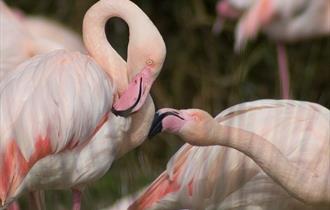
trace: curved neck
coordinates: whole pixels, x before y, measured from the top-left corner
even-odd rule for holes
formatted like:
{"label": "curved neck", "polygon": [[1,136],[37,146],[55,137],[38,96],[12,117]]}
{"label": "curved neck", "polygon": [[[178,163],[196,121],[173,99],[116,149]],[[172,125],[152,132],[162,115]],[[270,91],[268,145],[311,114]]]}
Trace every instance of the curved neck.
{"label": "curved neck", "polygon": [[138,112],[131,116],[132,121],[131,122],[131,126],[129,130],[127,131],[125,135],[126,135],[124,139],[119,147],[118,152],[116,156],[116,159],[120,158],[128,152],[140,145],[147,137],[148,132],[150,128],[155,112],[155,107],[151,96],[149,95],[144,104]]}
{"label": "curved neck", "polygon": [[237,128],[222,125],[215,122],[216,125],[214,130],[210,133],[209,140],[215,145],[219,145],[231,147],[240,151],[251,158],[267,174],[276,182],[284,188],[289,194],[302,201],[308,203],[313,203],[330,202],[330,188],[329,183],[327,186],[327,175],[313,173],[312,169],[300,167],[292,162],[275,146],[262,137],[253,133]]}
{"label": "curved neck", "polygon": [[123,15],[125,13],[129,14],[132,9],[126,4],[122,1],[119,0],[115,1],[105,0],[101,0],[95,4],[89,9],[85,15],[83,23],[83,39],[86,47],[89,53],[97,62],[107,73],[111,77],[119,92],[124,91],[128,85],[127,70],[126,62],[123,59],[113,48],[107,40],[105,32],[105,27],[106,23],[110,18],[115,17],[119,17],[123,19],[128,23],[130,18]]}
{"label": "curved neck", "polygon": [[[93,5],[86,13],[83,24],[83,39],[88,51],[102,67],[114,81],[120,92],[121,92],[128,86],[128,77],[132,77],[141,71],[146,64],[144,56],[150,56],[147,52],[152,53],[156,50],[161,50],[159,49],[152,50],[160,46],[164,48],[162,39],[156,27],[142,10],[129,0],[101,0]],[[129,37],[127,65],[121,57],[112,47],[108,42],[104,30],[106,22],[113,17],[117,17],[123,19],[128,24],[130,37]]]}

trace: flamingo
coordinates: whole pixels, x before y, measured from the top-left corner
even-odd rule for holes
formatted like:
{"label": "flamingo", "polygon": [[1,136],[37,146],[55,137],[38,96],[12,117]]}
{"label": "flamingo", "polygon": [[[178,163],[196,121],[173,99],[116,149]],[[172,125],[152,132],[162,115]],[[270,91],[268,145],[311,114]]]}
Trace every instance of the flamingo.
{"label": "flamingo", "polygon": [[[158,30],[142,10],[129,0],[101,0],[94,4],[86,13],[83,25],[83,36],[86,48],[90,55],[85,55],[78,52],[71,52],[67,50],[59,50],[36,56],[23,63],[5,77],[1,83],[0,88],[1,135],[0,142],[0,193],[1,209],[5,208],[22,193],[27,190],[31,191],[45,189],[64,189],[71,188],[73,192],[73,210],[80,210],[81,191],[87,184],[97,180],[108,170],[113,160],[141,143],[146,136],[152,121],[154,107],[149,92],[152,84],[158,75],[163,64],[166,52],[165,44]],[[130,34],[127,65],[107,41],[104,30],[106,21],[113,17],[120,17],[128,23]],[[137,120],[146,120],[142,122]]]}
{"label": "flamingo", "polygon": [[53,21],[46,20],[39,17],[25,17],[22,12],[18,12],[9,8],[3,1],[0,1],[0,24],[1,38],[0,50],[1,54],[0,59],[0,79],[10,71],[19,65],[19,64],[35,55],[44,53],[59,49],[65,49],[76,50],[81,52],[85,52],[83,45],[79,37],[69,30]]}
{"label": "flamingo", "polygon": [[[11,9],[2,1],[0,1],[0,27],[1,35],[3,38],[0,47],[0,79],[4,76],[11,70],[25,60],[37,54],[63,48],[64,49],[76,50],[81,52],[85,52],[82,42],[79,36],[69,30],[63,26],[58,24],[55,22],[39,17],[26,17],[23,12],[16,9]],[[42,199],[42,192],[30,192],[30,199],[31,209],[36,209],[39,204],[38,199]],[[19,209],[17,202],[7,208],[13,210]]]}
{"label": "flamingo", "polygon": [[248,40],[255,38],[259,31],[265,32],[267,36],[276,41],[279,72],[281,84],[281,90],[282,98],[287,99],[290,97],[290,85],[287,56],[284,44],[309,39],[315,37],[326,36],[330,35],[330,2],[327,0],[318,0],[314,1],[300,0],[284,1],[286,0],[221,0],[217,5],[217,10],[219,17],[214,27],[215,31],[220,31],[224,19],[234,19],[241,17],[236,28],[235,37],[236,38],[235,49],[237,51],[241,50],[246,44]]}
{"label": "flamingo", "polygon": [[214,119],[205,111],[194,109],[182,110],[162,109],[157,112],[150,133],[150,137],[161,131],[177,134],[189,144],[185,144],[172,158],[168,164],[167,171],[163,172],[131,206],[129,210],[156,209],[176,209],[180,208],[203,209],[265,209],[269,210],[282,209],[286,210],[299,209],[307,210],[329,208],[330,204],[330,182],[329,178],[330,170],[330,114],[329,110],[317,104],[306,102],[290,100],[259,100],[245,103],[234,106],[222,112]]}

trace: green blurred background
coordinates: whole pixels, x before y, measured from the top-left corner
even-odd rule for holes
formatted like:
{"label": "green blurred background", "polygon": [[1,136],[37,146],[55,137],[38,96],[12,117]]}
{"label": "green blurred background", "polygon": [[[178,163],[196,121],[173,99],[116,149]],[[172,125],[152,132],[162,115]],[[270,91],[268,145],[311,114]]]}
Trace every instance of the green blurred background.
{"label": "green blurred background", "polygon": [[[135,2],[151,18],[163,36],[167,47],[167,57],[161,73],[152,90],[153,98],[158,108],[163,107],[188,108],[192,107],[204,109],[215,115],[227,107],[241,102],[265,98],[280,98],[279,81],[277,68],[276,45],[264,36],[259,36],[257,40],[250,42],[246,49],[238,55],[233,52],[233,40],[234,23],[226,23],[223,32],[217,36],[212,34],[211,30],[215,17],[215,8],[216,0],[182,0],[178,1],[162,0],[140,0]],[[180,140],[170,135],[162,134],[152,141],[148,140],[141,146],[114,163],[110,170],[102,179],[88,187],[84,192],[83,209],[97,209],[110,205],[119,198],[134,192],[147,185],[164,170],[169,159],[182,144]],[[300,43],[287,45],[289,61],[291,88],[293,98],[320,103],[328,108],[330,107],[330,37]],[[83,16],[86,11],[97,0],[5,0],[9,5],[19,8],[30,15],[41,15],[58,21],[81,34],[81,28]],[[106,30],[114,47],[125,57],[128,34],[127,24],[117,18],[108,22]],[[70,191],[53,191],[47,193],[46,199],[49,210],[70,209],[71,201]],[[24,209],[27,201],[22,198],[21,203]]]}

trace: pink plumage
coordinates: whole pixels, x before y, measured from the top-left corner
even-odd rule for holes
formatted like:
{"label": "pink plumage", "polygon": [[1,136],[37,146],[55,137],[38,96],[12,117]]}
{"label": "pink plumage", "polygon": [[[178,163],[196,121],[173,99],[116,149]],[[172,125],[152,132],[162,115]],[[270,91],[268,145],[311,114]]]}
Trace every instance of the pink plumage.
{"label": "pink plumage", "polygon": [[[103,119],[107,116],[112,104],[113,87],[106,75],[90,57],[77,53],[71,53],[61,49],[48,54],[36,56],[20,65],[13,73],[8,75],[1,83],[0,89],[1,93],[1,152],[1,160],[0,167],[1,176],[0,195],[2,202],[14,194],[28,172],[37,161],[48,155],[58,153],[81,146],[86,143],[94,134],[98,126],[104,123]],[[77,114],[81,112],[85,115]]]}
{"label": "pink plumage", "polygon": [[[158,30],[144,12],[133,3],[127,0],[101,0],[91,7],[85,15],[83,26],[83,36],[86,48],[90,55],[66,50],[57,50],[35,56],[25,61],[16,68],[10,70],[1,81],[0,88],[0,123],[0,192],[1,208],[5,208],[25,191],[37,191],[45,189],[73,189],[74,199],[73,209],[80,210],[81,191],[85,186],[103,176],[111,165],[112,161],[138,145],[144,140],[152,120],[154,109],[153,102],[149,95],[150,88],[157,77],[164,61],[166,50],[164,42]],[[106,39],[104,28],[107,20],[114,16],[122,17],[128,24],[131,36],[128,48],[128,60],[127,64],[111,46]]]}
{"label": "pink plumage", "polygon": [[[177,209],[181,208],[198,209],[236,209],[255,208],[269,210],[285,209],[289,210],[296,209],[310,210],[317,208],[318,204],[309,205],[308,202],[323,202],[325,208],[329,204],[330,188],[327,182],[330,170],[329,165],[330,114],[329,110],[319,105],[312,103],[288,100],[261,100],[252,102],[244,103],[229,108],[220,113],[214,120],[198,110],[170,110],[162,109],[157,114],[168,113],[168,118],[176,118],[178,125],[166,125],[166,116],[163,120],[163,131],[179,134],[187,142],[199,146],[184,145],[172,158],[169,162],[166,171],[161,174],[130,208],[130,210],[155,209]],[[292,164],[291,170],[281,171],[283,177],[287,177],[289,183],[285,183],[272,173],[265,169],[274,166],[273,170],[283,170],[277,167],[281,164]],[[271,143],[272,147],[260,147],[260,142],[253,144],[253,138],[249,136],[259,135],[266,141]],[[238,128],[251,133],[240,136],[237,130],[233,131],[229,135],[218,131],[223,128]],[[307,181],[313,173],[317,174],[317,178],[304,187],[300,180]],[[286,159],[285,163],[283,158],[272,156],[279,150]],[[300,194],[293,193],[292,189],[300,190]],[[221,146],[206,146],[220,143],[221,142]],[[179,131],[172,128],[180,126]],[[220,125],[216,130],[211,128]],[[292,184],[296,185],[292,188],[288,187]],[[176,114],[182,118],[177,118]],[[236,145],[233,150],[232,145]]]}

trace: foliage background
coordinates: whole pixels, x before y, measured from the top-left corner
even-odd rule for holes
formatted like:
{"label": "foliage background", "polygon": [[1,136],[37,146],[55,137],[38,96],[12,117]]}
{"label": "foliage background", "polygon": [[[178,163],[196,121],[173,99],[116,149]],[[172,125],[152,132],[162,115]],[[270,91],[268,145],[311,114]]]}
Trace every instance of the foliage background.
{"label": "foliage background", "polygon": [[[276,51],[275,44],[262,35],[254,41],[250,42],[247,48],[240,54],[233,53],[233,37],[234,23],[226,23],[223,33],[218,36],[212,34],[211,30],[215,15],[214,7],[217,0],[182,0],[178,1],[164,0],[136,0],[136,4],[143,9],[155,24],[163,36],[167,47],[167,58],[161,74],[153,87],[152,94],[157,107],[164,107],[187,108],[192,107],[204,109],[215,115],[227,107],[241,102],[265,98],[280,98]],[[148,184],[164,170],[168,160],[183,143],[177,138],[166,134],[162,134],[152,141],[147,141],[141,146],[114,163],[108,173],[99,181],[91,185],[84,193],[83,209],[98,209],[111,204],[121,197],[136,191]],[[291,79],[292,96],[296,99],[316,102],[330,108],[330,38],[326,37],[302,43],[291,44],[287,46]],[[71,28],[80,34],[83,16],[86,11],[97,0],[6,0],[9,5],[19,8],[29,15],[39,15],[54,19]],[[110,21],[106,30],[114,47],[125,57],[128,34],[128,30],[126,24],[116,18]],[[54,191],[47,193],[46,199],[49,210],[69,209],[71,200],[70,192]],[[26,200],[22,198],[21,203],[24,209],[26,205]]]}

